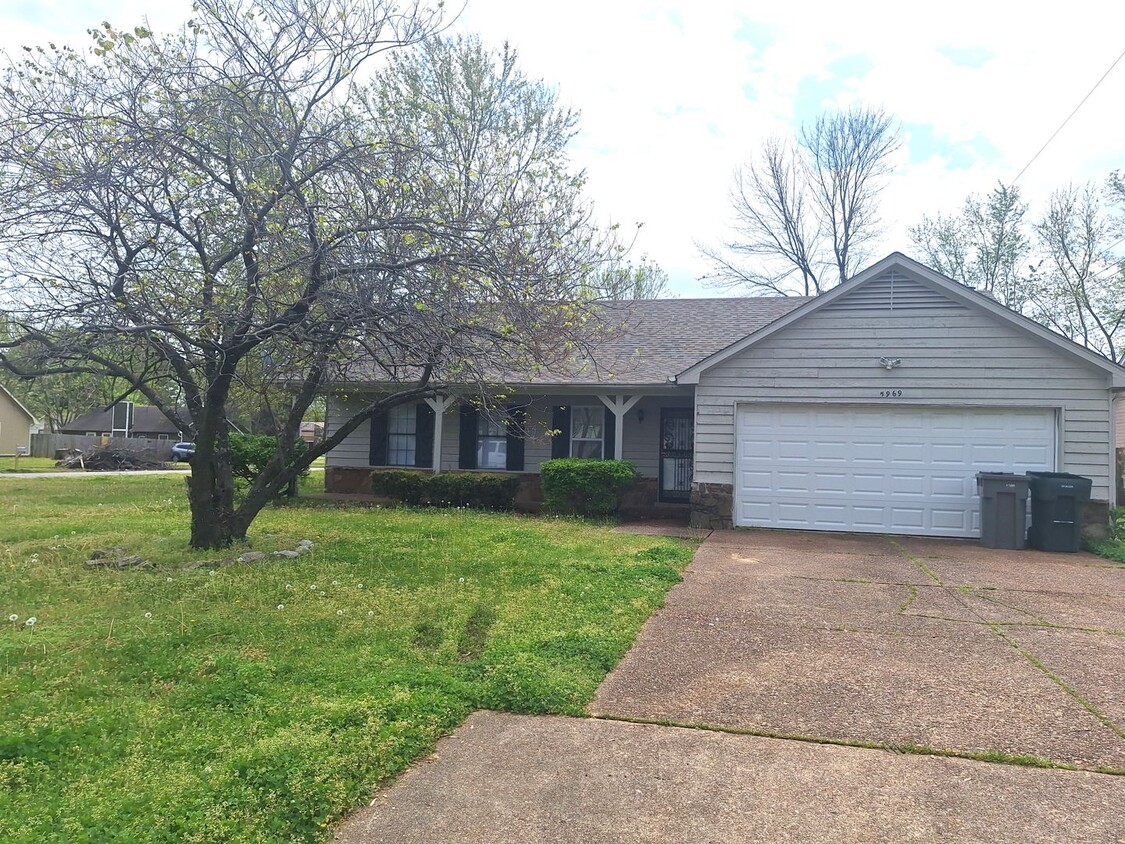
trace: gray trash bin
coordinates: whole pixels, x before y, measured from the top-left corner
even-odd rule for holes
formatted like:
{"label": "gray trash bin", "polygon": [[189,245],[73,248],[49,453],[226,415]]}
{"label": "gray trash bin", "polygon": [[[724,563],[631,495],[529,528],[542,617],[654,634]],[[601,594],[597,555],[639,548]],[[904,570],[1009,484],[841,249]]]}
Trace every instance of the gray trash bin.
{"label": "gray trash bin", "polygon": [[1026,475],[981,472],[976,475],[981,501],[981,530],[980,545],[991,548],[1020,550],[1025,548],[1027,536],[1027,502],[1029,495],[1030,480]]}

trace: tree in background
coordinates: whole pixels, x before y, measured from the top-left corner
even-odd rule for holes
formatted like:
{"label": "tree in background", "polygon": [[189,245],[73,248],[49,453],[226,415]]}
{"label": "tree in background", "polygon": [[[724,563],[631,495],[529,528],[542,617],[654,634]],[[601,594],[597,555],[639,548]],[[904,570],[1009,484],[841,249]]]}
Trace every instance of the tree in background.
{"label": "tree in background", "polygon": [[1111,174],[1103,191],[1095,183],[1058,189],[1051,195],[1044,213],[1034,221],[1028,219],[1028,207],[1015,186],[998,185],[983,199],[973,196],[967,198],[960,216],[925,218],[909,231],[920,260],[948,277],[990,295],[1007,306],[1118,362],[1123,361],[1122,327],[1125,322],[1125,268],[1119,247],[1125,239],[1125,227],[1120,214],[1114,216],[1111,206],[1125,207],[1125,194],[1118,174]]}
{"label": "tree in background", "polygon": [[[102,25],[90,54],[55,47],[31,50],[7,69],[0,84],[0,255],[7,280],[0,301],[0,321],[14,329],[0,344],[0,364],[18,376],[85,375],[117,377],[196,440],[189,487],[192,547],[216,549],[244,536],[261,507],[317,457],[336,446],[374,412],[431,395],[445,384],[484,384],[495,370],[525,371],[557,362],[585,340],[588,304],[585,280],[616,254],[612,237],[596,228],[565,150],[577,123],[548,87],[519,73],[511,50],[489,53],[473,39],[439,40],[440,7],[378,0],[197,0],[194,19],[169,38]],[[289,396],[274,456],[236,502],[228,420],[234,391],[267,369],[288,384]],[[353,377],[390,384],[388,392],[360,407],[325,440],[304,451],[294,446],[304,414],[327,383]],[[21,353],[31,347],[42,353],[31,367]]]}
{"label": "tree in background", "polygon": [[890,171],[890,158],[900,145],[896,123],[883,111],[859,107],[820,115],[811,126],[803,126],[796,140],[770,139],[763,147],[758,160],[736,172],[730,198],[734,213],[733,236],[719,247],[700,246],[714,268],[711,278],[721,286],[782,295],[816,295],[849,278],[868,258],[866,247],[879,232],[878,201],[884,178]]}
{"label": "tree in background", "polygon": [[1114,220],[1101,200],[1102,193],[1093,182],[1082,186],[1070,186],[1055,191],[1049,199],[1046,213],[1035,226],[1039,259],[1029,274],[1032,304],[1030,315],[1068,337],[1119,362],[1123,361],[1122,327],[1125,322],[1125,261],[1114,250],[1122,241],[1114,236],[1121,228],[1121,218]]}
{"label": "tree in background", "polygon": [[626,262],[609,267],[598,273],[591,295],[597,298],[615,300],[658,299],[668,295],[668,274],[646,255],[642,255],[636,263]]}
{"label": "tree in background", "polygon": [[962,212],[955,216],[923,217],[921,223],[910,229],[910,237],[924,264],[961,283],[986,293],[1017,311],[1023,311],[1028,295],[1023,277],[1031,247],[1024,220],[1027,210],[1017,187],[999,184],[983,199],[974,195],[966,198]]}
{"label": "tree in background", "polygon": [[30,379],[9,378],[6,382],[8,389],[52,432],[60,431],[76,418],[91,410],[112,405],[127,389],[124,383],[112,378],[104,378],[86,374],[70,374]]}

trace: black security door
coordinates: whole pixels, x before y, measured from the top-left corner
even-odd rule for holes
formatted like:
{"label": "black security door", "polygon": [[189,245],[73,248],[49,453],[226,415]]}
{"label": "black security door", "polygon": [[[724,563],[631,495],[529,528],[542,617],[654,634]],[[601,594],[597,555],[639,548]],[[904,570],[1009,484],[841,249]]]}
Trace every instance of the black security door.
{"label": "black security door", "polygon": [[693,437],[694,433],[693,410],[689,408],[662,408],[661,414],[660,462],[659,475],[659,500],[663,502],[689,502],[693,469]]}

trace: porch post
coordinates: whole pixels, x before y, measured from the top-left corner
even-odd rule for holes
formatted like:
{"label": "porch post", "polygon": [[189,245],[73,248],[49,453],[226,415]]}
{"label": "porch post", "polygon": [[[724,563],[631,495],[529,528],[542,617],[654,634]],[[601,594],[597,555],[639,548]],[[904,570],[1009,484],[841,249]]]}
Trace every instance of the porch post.
{"label": "porch post", "polygon": [[623,452],[623,436],[625,415],[643,396],[639,394],[630,396],[620,394],[612,395],[599,394],[598,397],[605,406],[615,415],[615,450],[614,459],[621,459]]}
{"label": "porch post", "polygon": [[425,401],[434,411],[433,456],[433,474],[441,473],[441,449],[444,414],[455,401],[455,397],[439,394],[434,397],[425,399]]}

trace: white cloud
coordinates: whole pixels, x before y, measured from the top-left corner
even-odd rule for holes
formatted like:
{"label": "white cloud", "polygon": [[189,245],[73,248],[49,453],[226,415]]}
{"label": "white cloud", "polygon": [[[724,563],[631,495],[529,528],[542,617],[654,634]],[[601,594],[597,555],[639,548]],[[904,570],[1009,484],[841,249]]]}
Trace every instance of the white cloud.
{"label": "white cloud", "polygon": [[[882,106],[916,131],[885,191],[882,212],[889,231],[877,251],[907,250],[906,229],[924,213],[956,211],[967,192],[985,192],[999,180],[1011,180],[1121,51],[1120,33],[1125,30],[1125,5],[1081,0],[1049,12],[967,0],[928,6],[868,2],[756,4],[726,0],[699,3],[641,0],[572,0],[564,4],[529,3],[525,0],[470,0],[455,29],[478,32],[487,43],[511,42],[520,52],[525,71],[557,85],[563,100],[583,111],[582,130],[573,151],[575,161],[589,171],[589,191],[604,215],[627,225],[645,221],[636,246],[667,268],[682,293],[703,292],[694,280],[706,270],[692,242],[718,239],[727,213],[727,192],[733,168],[748,159],[766,136],[790,133],[818,107],[861,101]],[[1027,197],[1036,203],[1061,184],[1101,177],[1123,161],[1118,107],[1125,98],[1124,61],[1019,182]],[[189,1],[19,0],[7,16],[5,44],[80,39],[84,29],[105,19],[129,26],[146,13],[158,27],[190,15]],[[983,59],[978,67],[957,64],[950,55]]]}

